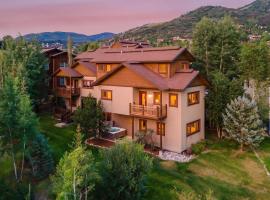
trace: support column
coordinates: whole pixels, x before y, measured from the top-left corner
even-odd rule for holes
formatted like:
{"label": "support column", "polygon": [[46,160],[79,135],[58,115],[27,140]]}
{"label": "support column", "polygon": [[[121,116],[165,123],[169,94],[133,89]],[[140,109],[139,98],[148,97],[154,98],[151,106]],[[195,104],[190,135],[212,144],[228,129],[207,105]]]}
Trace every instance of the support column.
{"label": "support column", "polygon": [[132,117],[132,139],[134,139],[134,117]]}

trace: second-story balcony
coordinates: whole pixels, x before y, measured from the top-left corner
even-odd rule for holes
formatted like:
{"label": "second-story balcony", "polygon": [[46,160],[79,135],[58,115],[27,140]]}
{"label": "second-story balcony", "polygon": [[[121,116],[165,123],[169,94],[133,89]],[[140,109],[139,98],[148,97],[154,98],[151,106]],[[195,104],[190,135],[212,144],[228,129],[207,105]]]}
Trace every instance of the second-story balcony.
{"label": "second-story balcony", "polygon": [[69,88],[63,87],[59,87],[57,88],[56,89],[56,95],[60,97],[69,98],[73,96],[79,96],[80,94],[80,88]]}
{"label": "second-story balcony", "polygon": [[130,115],[132,116],[146,118],[159,120],[157,119],[163,119],[167,117],[167,105],[161,106],[148,106],[133,104],[130,103]]}

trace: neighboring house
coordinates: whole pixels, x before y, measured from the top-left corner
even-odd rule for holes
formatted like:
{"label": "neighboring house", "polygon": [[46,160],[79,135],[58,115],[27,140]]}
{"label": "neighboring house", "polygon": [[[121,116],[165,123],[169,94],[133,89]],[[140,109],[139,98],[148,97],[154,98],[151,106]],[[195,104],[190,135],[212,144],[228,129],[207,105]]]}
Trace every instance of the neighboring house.
{"label": "neighboring house", "polygon": [[[44,67],[47,72],[49,80],[49,89],[53,89],[55,80],[53,80],[53,76],[57,70],[61,67],[67,67],[68,65],[68,53],[65,51],[61,50],[57,48],[52,48],[50,49],[43,49],[42,52],[48,60],[48,62]],[[76,56],[74,55],[73,55],[74,57]]]}
{"label": "neighboring house", "polygon": [[65,101],[66,109],[70,112],[74,111],[77,107],[82,105],[83,98],[90,95],[94,96],[97,100],[101,100],[103,104],[107,121],[109,121],[115,126],[126,129],[129,137],[134,139],[136,131],[145,131],[148,129],[153,129],[155,133],[153,138],[156,145],[161,148],[176,152],[181,152],[187,149],[192,144],[204,139],[205,110],[204,99],[207,82],[200,76],[198,71],[191,69],[190,65],[194,59],[188,50],[184,48],[175,47],[155,48],[143,48],[141,49],[120,47],[120,48],[99,49],[95,51],[82,53],[75,58],[77,63],[71,68],[61,68],[54,74],[58,81],[57,96],[64,97]]}

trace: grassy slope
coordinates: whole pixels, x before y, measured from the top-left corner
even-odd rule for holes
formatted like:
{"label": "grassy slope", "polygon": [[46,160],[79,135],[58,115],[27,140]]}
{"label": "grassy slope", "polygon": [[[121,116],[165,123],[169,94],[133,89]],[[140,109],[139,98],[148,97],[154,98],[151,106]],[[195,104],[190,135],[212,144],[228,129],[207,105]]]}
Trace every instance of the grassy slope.
{"label": "grassy slope", "polygon": [[70,144],[71,146],[73,136],[75,132],[75,127],[71,126],[63,128],[59,128],[54,126],[56,122],[55,121],[51,116],[47,115],[44,115],[40,116],[40,131],[48,138],[50,146],[51,146],[55,160],[58,161],[63,155],[65,151],[69,150]]}
{"label": "grassy slope", "polygon": [[[190,163],[186,164],[182,164],[173,162],[155,160],[154,168],[149,177],[147,187],[148,190],[144,199],[151,199],[155,200],[166,199],[177,199],[181,191],[191,191],[200,194],[206,194],[210,189],[213,191],[213,195],[218,199],[270,199],[268,198],[270,191],[270,178],[266,176],[262,167],[252,152],[246,152],[240,155],[237,149],[237,145],[227,141],[222,141],[209,145],[209,150],[201,155]],[[63,153],[68,150],[68,146],[71,142],[74,131],[74,127],[69,127],[62,129],[54,127],[54,120],[50,117],[45,115],[40,117],[41,124],[40,128],[43,133],[48,137],[56,158],[60,158]],[[259,153],[264,156],[266,161],[270,161],[266,155],[270,155],[270,140],[266,140],[261,147]],[[97,150],[94,155],[98,156]]]}
{"label": "grassy slope", "polygon": [[[204,194],[211,189],[214,196],[218,199],[261,199],[269,199],[270,187],[270,178],[267,177],[262,167],[252,152],[239,153],[235,144],[227,141],[223,141],[209,145],[209,150],[201,155],[190,163],[186,164],[182,164],[173,162],[155,160],[154,168],[151,173],[148,179],[147,189],[148,189],[145,199],[151,200],[158,200],[162,199],[171,200],[178,199],[177,195],[183,191],[194,192],[197,194]],[[75,128],[71,126],[63,129],[57,128],[53,126],[55,122],[51,117],[45,115],[40,117],[40,129],[48,138],[53,149],[54,155],[57,160],[61,157],[68,148],[68,144],[71,143]],[[262,145],[258,152],[264,159],[270,169],[270,139],[267,139]],[[48,189],[50,182],[47,180],[39,184],[39,190]],[[93,155],[98,156],[99,154],[96,149]]]}

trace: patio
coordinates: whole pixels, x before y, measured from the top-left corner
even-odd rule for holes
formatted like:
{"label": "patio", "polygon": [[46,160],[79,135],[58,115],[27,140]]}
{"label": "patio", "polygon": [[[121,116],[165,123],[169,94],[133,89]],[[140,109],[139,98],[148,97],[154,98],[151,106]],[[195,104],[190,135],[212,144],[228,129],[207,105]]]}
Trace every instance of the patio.
{"label": "patio", "polygon": [[[86,144],[93,147],[105,149],[110,148],[116,144],[117,140],[112,140],[104,138],[90,138],[86,140]],[[155,149],[150,149],[152,148],[148,146],[144,146],[144,151],[149,154],[153,156],[158,157],[159,155],[159,151],[160,149],[156,147],[153,148]]]}

